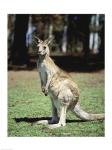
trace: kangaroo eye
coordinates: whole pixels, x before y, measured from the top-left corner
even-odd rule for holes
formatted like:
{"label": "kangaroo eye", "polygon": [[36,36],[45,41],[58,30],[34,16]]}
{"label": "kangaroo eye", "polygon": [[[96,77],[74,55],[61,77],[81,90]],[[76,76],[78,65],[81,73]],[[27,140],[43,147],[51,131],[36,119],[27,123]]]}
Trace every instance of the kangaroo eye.
{"label": "kangaroo eye", "polygon": [[46,46],[43,46],[44,51],[46,48]]}

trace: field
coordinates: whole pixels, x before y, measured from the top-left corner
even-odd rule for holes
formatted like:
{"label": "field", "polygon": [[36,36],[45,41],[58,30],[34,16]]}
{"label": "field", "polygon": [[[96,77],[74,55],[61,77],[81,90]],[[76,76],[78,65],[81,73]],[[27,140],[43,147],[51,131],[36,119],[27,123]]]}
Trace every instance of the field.
{"label": "field", "polygon": [[[65,127],[54,129],[48,129],[47,126],[34,124],[37,121],[46,118],[50,119],[51,115],[51,105],[50,101],[49,96],[45,97],[41,91],[40,86],[40,81],[38,76],[38,72],[34,70],[35,71],[9,71],[8,74],[8,136],[13,137],[11,136],[24,137],[32,137],[36,136],[37,137],[39,136],[44,137],[51,136],[55,137],[76,136],[82,137],[83,136],[93,136],[91,137],[98,136],[104,136],[104,121],[92,121],[86,122],[82,121],[74,116],[74,115],[68,112],[67,117],[67,124]],[[104,112],[104,70],[90,73],[77,73],[71,72],[70,75],[71,75],[73,79],[79,86],[81,95],[80,96],[81,101],[81,105],[83,109],[89,112],[96,113],[100,113]]]}

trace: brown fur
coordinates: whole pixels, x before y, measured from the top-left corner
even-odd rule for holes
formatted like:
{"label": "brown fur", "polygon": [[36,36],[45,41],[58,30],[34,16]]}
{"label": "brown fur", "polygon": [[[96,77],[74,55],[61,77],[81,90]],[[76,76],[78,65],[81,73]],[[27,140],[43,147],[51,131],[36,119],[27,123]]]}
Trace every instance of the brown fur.
{"label": "brown fur", "polygon": [[[49,40],[46,42],[41,41],[38,45],[39,45],[38,55],[39,53],[38,67],[40,76],[42,91],[46,96],[49,94],[51,99],[52,105],[52,119],[50,122],[51,125],[49,125],[50,128],[54,128],[67,125],[66,124],[66,114],[67,110],[70,110],[76,114],[76,116],[84,120],[97,120],[104,119],[104,115],[102,114],[90,114],[84,111],[80,108],[79,99],[79,90],[77,84],[74,82],[72,80],[69,75],[59,68],[50,57],[49,54],[49,48],[48,43],[49,45]],[[60,117],[59,118],[59,123],[58,120],[58,112]],[[45,47],[46,45],[46,49]]]}

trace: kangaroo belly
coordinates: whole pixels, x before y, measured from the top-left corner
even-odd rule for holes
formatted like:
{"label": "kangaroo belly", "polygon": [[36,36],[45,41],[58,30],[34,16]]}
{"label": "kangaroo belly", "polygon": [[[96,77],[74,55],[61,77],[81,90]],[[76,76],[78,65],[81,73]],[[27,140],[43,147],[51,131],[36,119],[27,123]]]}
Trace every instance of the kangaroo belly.
{"label": "kangaroo belly", "polygon": [[74,96],[70,88],[65,84],[60,83],[58,84],[57,84],[50,88],[50,94],[51,92],[52,96],[56,97],[54,98],[57,99],[63,104],[67,104],[68,106],[71,102],[72,101],[74,100]]}

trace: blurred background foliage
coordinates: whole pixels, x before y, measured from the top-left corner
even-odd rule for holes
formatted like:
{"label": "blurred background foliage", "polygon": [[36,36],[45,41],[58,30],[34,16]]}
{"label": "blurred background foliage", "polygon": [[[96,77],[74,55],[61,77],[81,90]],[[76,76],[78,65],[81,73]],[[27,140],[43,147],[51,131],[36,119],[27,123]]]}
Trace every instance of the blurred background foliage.
{"label": "blurred background foliage", "polygon": [[38,36],[39,38],[43,40],[49,37],[54,37],[54,39],[50,48],[51,48],[51,56],[56,57],[61,57],[61,60],[66,57],[68,56],[74,60],[75,61],[74,57],[75,58],[82,58],[79,60],[86,59],[96,57],[100,58],[100,60],[104,61],[104,51],[105,45],[104,41],[105,35],[104,36],[105,30],[104,32],[105,26],[105,16],[102,14],[36,14],[9,14],[8,17],[8,67],[11,68],[15,66],[20,66],[24,68],[34,65],[37,55],[38,54],[34,52],[34,50],[32,46],[32,35],[34,34]]}

